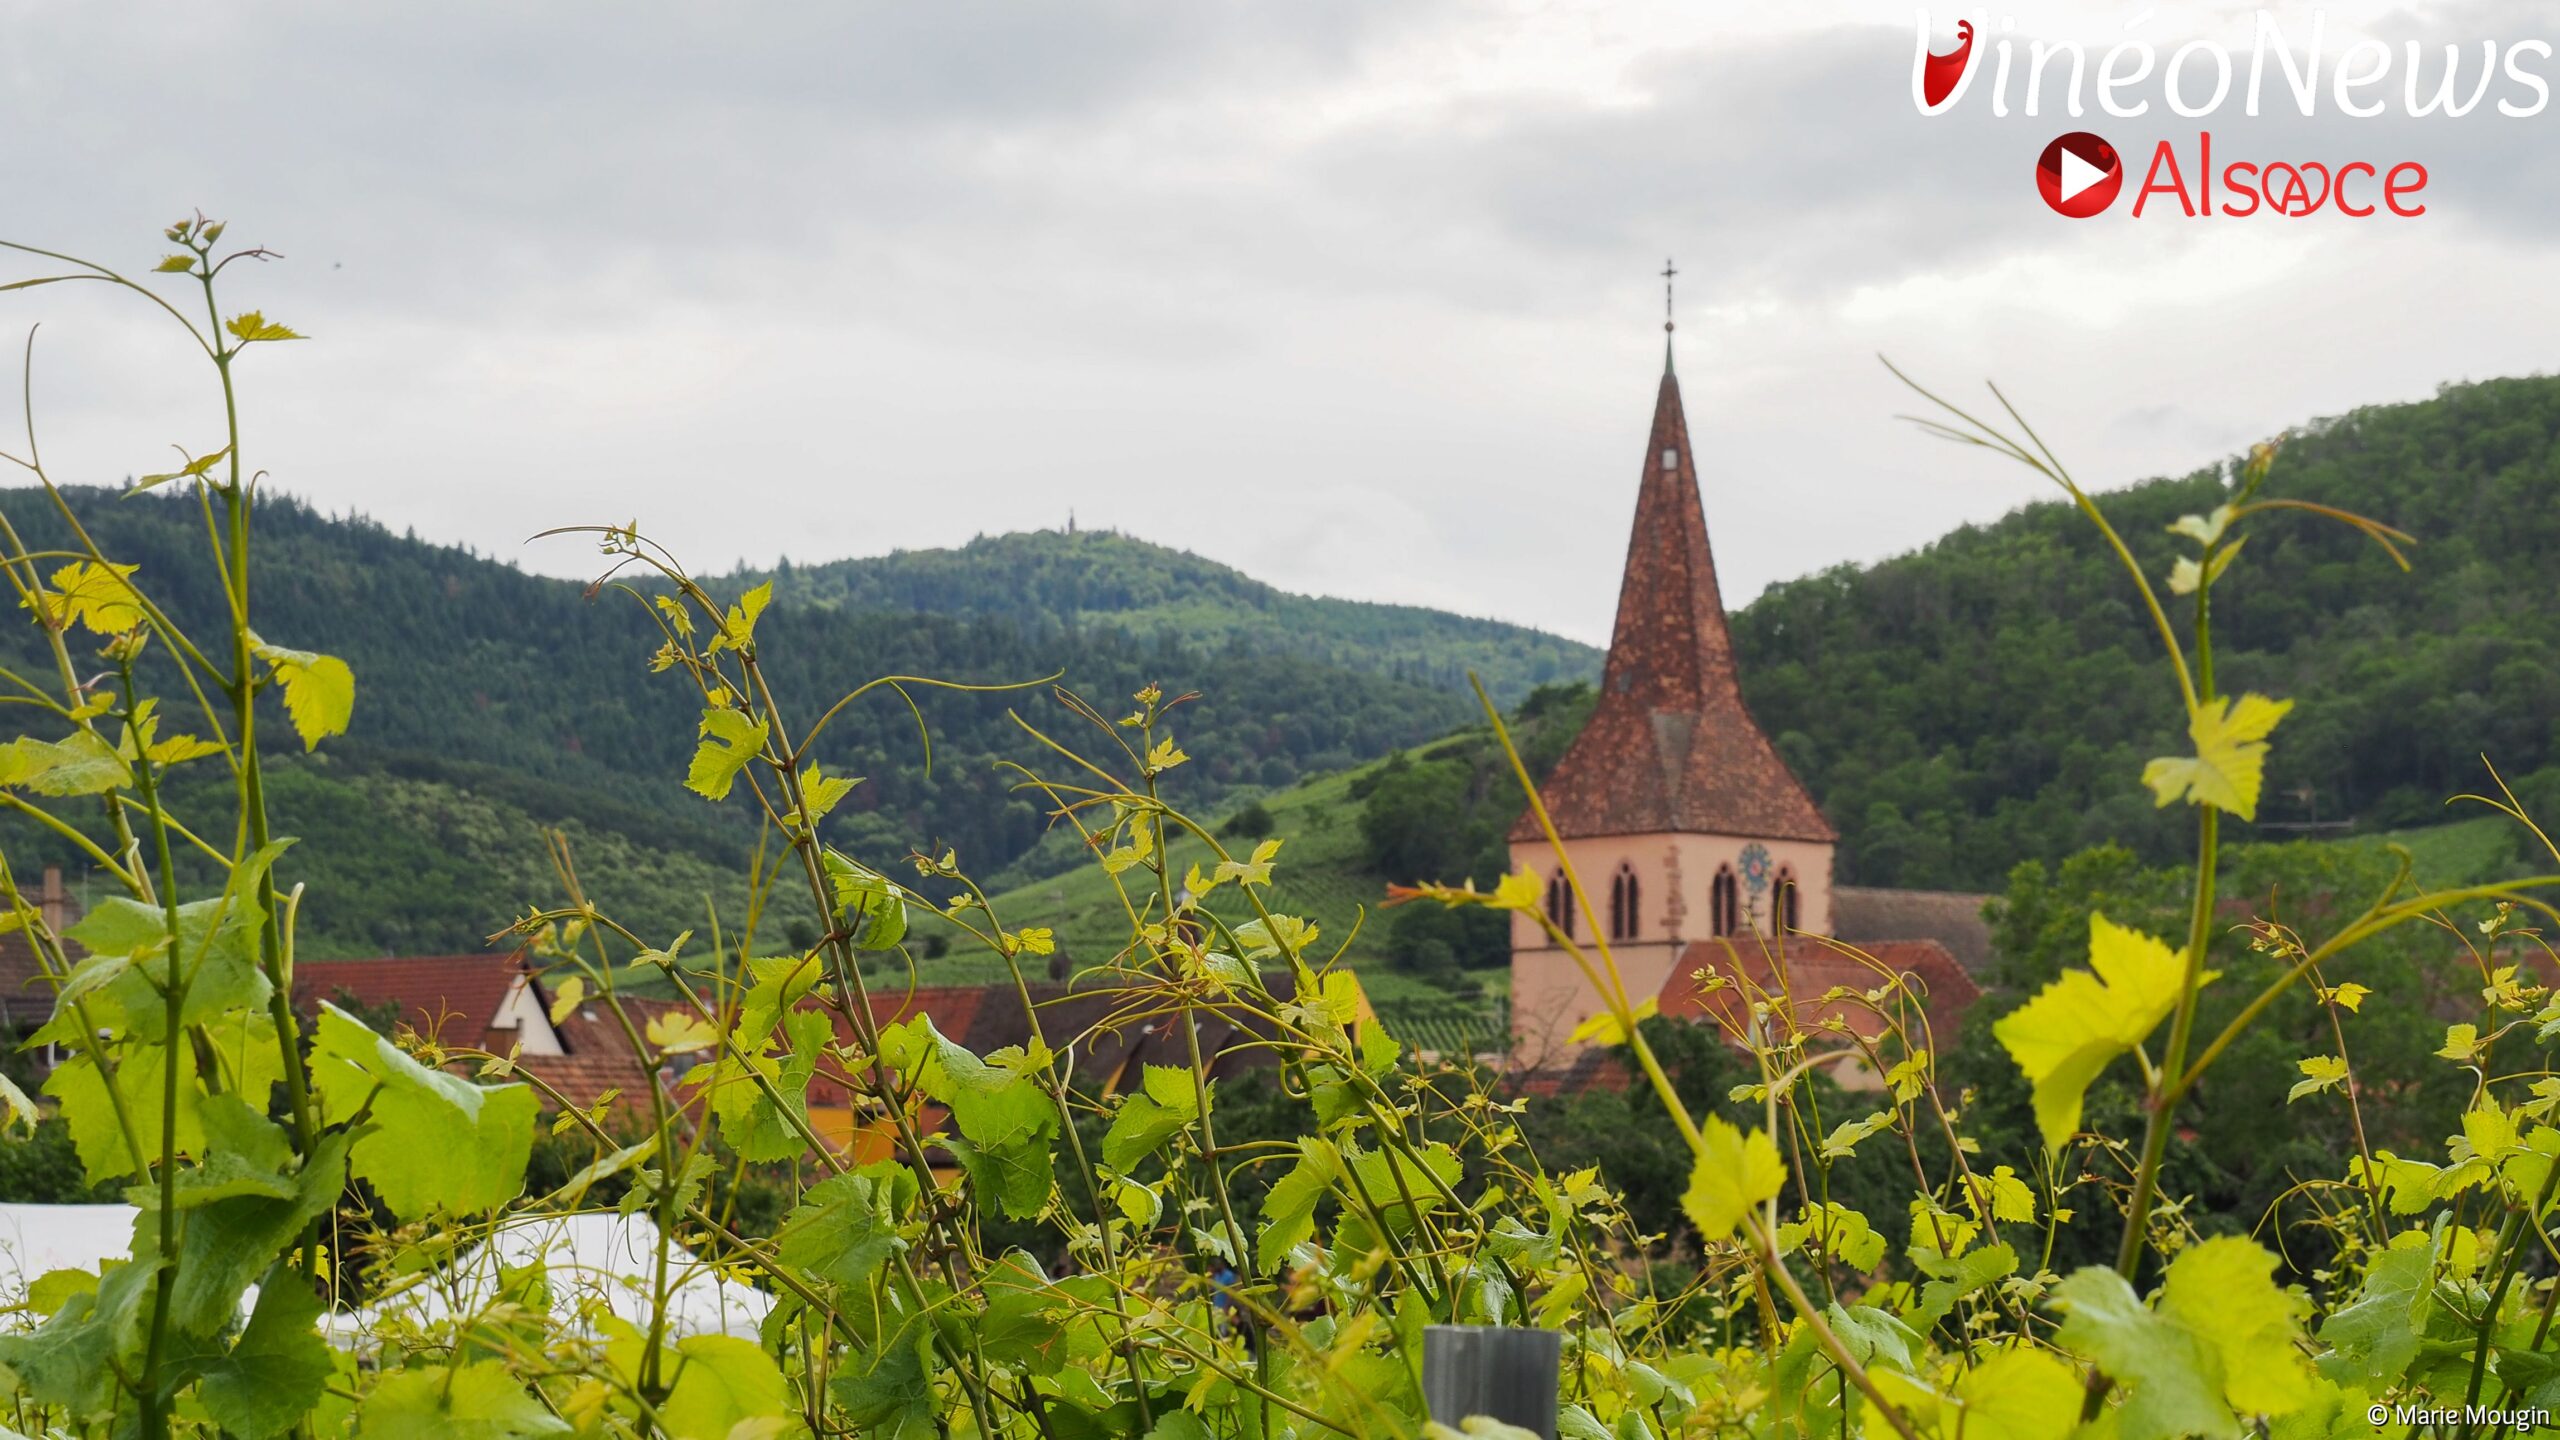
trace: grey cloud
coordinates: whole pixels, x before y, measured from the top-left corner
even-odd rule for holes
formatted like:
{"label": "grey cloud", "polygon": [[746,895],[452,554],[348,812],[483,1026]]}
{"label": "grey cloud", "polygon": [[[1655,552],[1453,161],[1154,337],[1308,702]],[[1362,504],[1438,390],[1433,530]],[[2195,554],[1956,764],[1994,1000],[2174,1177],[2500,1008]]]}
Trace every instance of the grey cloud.
{"label": "grey cloud", "polygon": [[1923,118],[1908,103],[1909,34],[1877,27],[1839,29],[1653,59],[1633,77],[1651,101],[1626,107],[1504,102],[1423,130],[1356,136],[1331,157],[1365,198],[1446,233],[1482,227],[1556,260],[1606,256],[1613,265],[1677,236],[1705,286],[1806,296],[1892,280],[1959,259],[1976,262],[2036,242],[2037,227],[2015,205],[2043,141],[1974,109]]}
{"label": "grey cloud", "polygon": [[[1633,104],[1524,85],[1412,87],[1398,63],[1517,39],[1491,0],[714,6],[560,0],[531,5],[111,7],[0,0],[1,231],[148,265],[159,224],[198,201],[294,256],[243,293],[323,338],[261,359],[260,436],[287,487],[515,556],[523,534],[566,519],[673,519],[714,563],[943,543],[1081,513],[1311,589],[1429,599],[1595,634],[1605,628],[1658,347],[1651,269],[1678,253],[1693,432],[1718,449],[1708,498],[1737,600],[1771,579],[1915,544],[2033,492],[1890,426],[1903,401],[1871,360],[1885,348],[1931,378],[2019,378],[2094,475],[2183,468],[2315,411],[2415,393],[2461,368],[2534,363],[2547,307],[2520,286],[2550,238],[2551,122],[2249,122],[2217,137],[2264,153],[2429,147],[2439,211],[2417,226],[2072,224],[2035,202],[2031,165],[2062,120],[1911,112],[1909,8],[1877,2],[1830,30],[1657,50],[1627,73]],[[49,332],[40,395],[66,428],[59,453],[129,468],[165,436],[192,437],[129,333],[81,315]],[[2245,258],[2298,250],[2305,273],[2201,305],[2168,289],[2228,235]],[[2005,292],[2004,260],[2135,289],[2108,319],[2080,321],[2063,295]],[[702,502],[706,476],[794,515],[787,532]],[[2194,126],[2087,120],[2129,150]],[[2339,314],[2339,286],[2385,287],[2371,311]],[[0,314],[12,326],[62,308],[19,297]],[[1901,285],[1891,304],[1845,305],[1852,291]]]}
{"label": "grey cloud", "polygon": [[1058,159],[1100,142],[1134,115],[1335,70],[1350,50],[1438,14],[1438,6],[1205,3],[1012,5],[983,0],[741,7],[572,0],[556,4],[193,7],[182,11],[12,3],[0,123],[17,140],[0,155],[0,186],[66,221],[86,246],[125,242],[137,214],[158,222],[198,198],[242,217],[290,217],[299,245],[406,283],[459,287],[464,270],[506,284],[554,285],[628,263],[666,289],[736,291],[723,266],[861,255],[865,238],[1037,223],[1043,194],[1076,178]]}

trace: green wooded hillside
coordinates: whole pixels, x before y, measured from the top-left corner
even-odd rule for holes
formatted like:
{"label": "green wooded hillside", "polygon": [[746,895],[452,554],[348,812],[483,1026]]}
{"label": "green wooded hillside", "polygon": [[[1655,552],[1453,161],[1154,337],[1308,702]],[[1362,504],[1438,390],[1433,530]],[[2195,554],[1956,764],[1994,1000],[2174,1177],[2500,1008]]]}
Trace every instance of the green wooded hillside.
{"label": "green wooded hillside", "polygon": [[[271,642],[342,655],[359,676],[353,728],[314,760],[301,760],[279,712],[269,734],[299,784],[278,784],[279,827],[304,838],[303,872],[334,901],[314,917],[317,951],[471,949],[529,897],[516,881],[543,873],[533,819],[572,821],[602,844],[627,845],[640,873],[686,874],[742,864],[753,838],[743,807],[714,808],[681,789],[700,707],[680,683],[647,670],[660,636],[637,602],[394,533],[365,520],[327,518],[288,498],[262,502],[256,532],[263,560],[255,623]],[[1150,679],[1204,695],[1184,712],[1184,738],[1199,758],[1167,782],[1186,803],[1216,806],[1228,795],[1351,765],[1460,724],[1473,703],[1449,685],[1228,639],[1210,645],[1107,626],[779,604],[759,630],[783,704],[811,719],[847,690],[884,673],[984,683],[1037,680],[1052,673],[1109,709]],[[1046,718],[1060,713],[1043,687],[1004,695],[913,690],[934,742],[928,774],[915,718],[893,692],[878,692],[834,721],[816,756],[831,773],[869,776],[828,823],[834,838],[872,855],[955,845],[974,868],[998,869],[1038,840],[1044,820],[996,762],[1030,752],[1007,708]],[[221,603],[191,499],[82,490],[69,498],[104,551],[128,564],[185,625],[203,624]],[[65,545],[69,532],[39,491],[0,491],[0,507],[34,548]],[[698,924],[704,886],[646,887],[645,919]],[[35,630],[13,627],[7,647],[30,674],[51,675]],[[30,827],[10,822],[11,857],[59,858]]]}
{"label": "green wooded hillside", "polygon": [[[2181,855],[2193,823],[2184,808],[2157,811],[2136,778],[2145,760],[2186,744],[2154,636],[2135,595],[2088,522],[2059,500],[1953,533],[1919,552],[1867,568],[1844,568],[1774,587],[1734,618],[1745,689],[1757,714],[1842,832],[1842,878],[1864,883],[1991,888],[2012,864],[2118,839],[2156,862]],[[2267,517],[2214,597],[2220,687],[2297,698],[2274,744],[2260,821],[2351,820],[2378,829],[2436,821],[2449,794],[2486,787],[2483,753],[2549,815],[2560,802],[2560,610],[2548,567],[2560,548],[2560,380],[2536,377],[2446,387],[2429,402],[2373,407],[2306,427],[2284,446],[2267,491],[2365,513],[2415,534],[2408,575],[2352,530],[2311,516]],[[2098,499],[2158,583],[2172,560],[2168,523],[2216,504],[2223,476],[2209,472],[2109,492]],[[2065,450],[2087,481],[2105,475],[2105,456]]]}
{"label": "green wooded hillside", "polygon": [[1026,532],[980,537],[959,548],[899,551],[886,556],[746,572],[735,578],[742,587],[771,578],[778,598],[846,609],[992,618],[1074,634],[1099,628],[1174,641],[1195,652],[1237,648],[1292,655],[1459,689],[1474,670],[1499,701],[1515,701],[1537,685],[1586,678],[1596,673],[1601,654],[1591,647],[1541,631],[1419,607],[1290,594],[1205,558],[1110,531]]}

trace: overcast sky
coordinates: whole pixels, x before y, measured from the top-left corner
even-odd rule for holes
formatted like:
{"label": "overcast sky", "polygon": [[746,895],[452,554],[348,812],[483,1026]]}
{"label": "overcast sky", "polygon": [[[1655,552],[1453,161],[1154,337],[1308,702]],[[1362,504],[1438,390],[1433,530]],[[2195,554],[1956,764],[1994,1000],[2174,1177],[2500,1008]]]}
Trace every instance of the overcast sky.
{"label": "overcast sky", "polygon": [[[1195,550],[1297,591],[1426,603],[1605,640],[1659,365],[1663,257],[1678,257],[1679,363],[1728,602],[1777,580],[1907,550],[2036,495],[2029,478],[1896,425],[1906,401],[1874,355],[1953,387],[1997,376],[2086,480],[2106,485],[2194,468],[2304,419],[2553,365],[2560,109],[2529,119],[2242,117],[1991,117],[1981,93],[1930,119],[1910,102],[1916,12],[1904,5],[1763,6],[1445,0],[735,6],[617,3],[99,5],[0,0],[0,235],[147,269],[165,223],[197,206],[289,258],[235,279],[230,295],[317,338],[257,353],[246,371],[250,456],[295,494],[555,573],[583,573],[590,554],[534,530],[636,517],[702,568],[883,553],[1076,520]],[[2058,219],[2035,197],[2034,159],[2061,129],[2098,129],[2135,160],[2208,122],[2223,159],[2424,160],[2434,169],[2422,220],[2199,220]],[[217,434],[218,412],[176,345],[135,310],[57,288],[0,298],[10,338],[42,319],[34,395],[57,478],[111,483]],[[2360,33],[2400,42],[2560,40],[2547,5],[2327,6],[2331,54]],[[2016,4],[2014,34],[2113,44],[2136,18],[2162,55],[2195,37],[2248,46],[2246,7]]]}

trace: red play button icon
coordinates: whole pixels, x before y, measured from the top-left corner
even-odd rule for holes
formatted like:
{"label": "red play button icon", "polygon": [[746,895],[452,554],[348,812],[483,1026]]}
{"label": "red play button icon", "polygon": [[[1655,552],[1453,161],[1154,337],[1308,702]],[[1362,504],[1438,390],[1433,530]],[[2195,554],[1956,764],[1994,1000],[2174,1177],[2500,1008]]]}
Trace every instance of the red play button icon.
{"label": "red play button icon", "polygon": [[2037,187],[2045,203],[2057,213],[2070,218],[2086,218],[2104,211],[2117,196],[2123,180],[2123,164],[2113,145],[2089,132],[2070,132],[2055,139],[2044,148],[2037,165]]}

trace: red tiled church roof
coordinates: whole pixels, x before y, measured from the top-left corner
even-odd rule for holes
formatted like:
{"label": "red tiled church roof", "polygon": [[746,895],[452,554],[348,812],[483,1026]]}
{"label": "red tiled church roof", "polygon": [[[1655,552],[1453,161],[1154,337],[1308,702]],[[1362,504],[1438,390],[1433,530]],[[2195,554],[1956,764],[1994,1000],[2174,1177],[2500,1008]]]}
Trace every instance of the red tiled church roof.
{"label": "red tiled church roof", "polygon": [[[1763,999],[1786,1012],[1798,1030],[1819,1034],[1835,1021],[1871,1040],[1884,1031],[1888,1014],[1902,1008],[1895,997],[1866,998],[1903,976],[1920,1002],[1931,1033],[1910,1035],[1913,1047],[1949,1044],[1964,1013],[1982,994],[1969,972],[1945,946],[1932,939],[1871,941],[1852,945],[1809,936],[1790,937],[1781,953],[1771,954],[1760,937],[1744,935],[1731,942],[1703,941],[1688,945],[1655,999],[1661,1016],[1714,1023],[1728,1038],[1747,1035],[1752,1002]],[[1640,1083],[1611,1049],[1593,1046],[1566,1062],[1516,1071],[1507,1080],[1514,1096],[1565,1099],[1601,1088],[1623,1091]],[[1737,973],[1748,981],[1748,988],[1731,982]],[[1718,975],[1729,983],[1710,987]]]}
{"label": "red tiled church roof", "polygon": [[[1855,944],[1807,936],[1790,937],[1780,949],[1751,935],[1732,942],[1710,941],[1688,945],[1660,992],[1657,1005],[1664,1016],[1713,1020],[1729,1034],[1745,1033],[1755,997],[1786,1010],[1798,1030],[1817,1031],[1838,1020],[1869,1040],[1882,1033],[1890,1016],[1903,1007],[1901,997],[1887,993],[1874,1002],[1867,997],[1902,976],[1921,1002],[1938,1046],[1949,1042],[1964,1011],[1981,995],[1978,985],[1954,955],[1937,940],[1873,940]],[[1932,1043],[1915,1034],[1909,1038],[1914,1046]]]}
{"label": "red tiled church roof", "polygon": [[[1646,457],[1613,635],[1596,712],[1540,791],[1559,832],[1567,837],[1692,831],[1828,843],[1836,834],[1745,707],[1737,681],[1726,615],[1722,607],[1677,380],[1666,365]],[[1535,818],[1525,815],[1510,834],[1517,841],[1537,838]]]}

